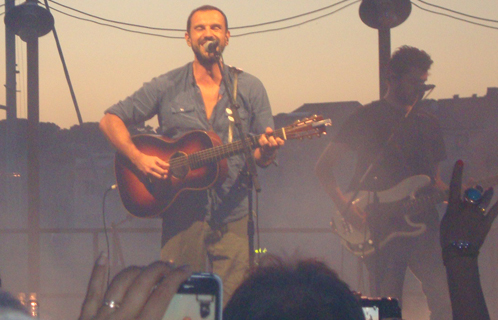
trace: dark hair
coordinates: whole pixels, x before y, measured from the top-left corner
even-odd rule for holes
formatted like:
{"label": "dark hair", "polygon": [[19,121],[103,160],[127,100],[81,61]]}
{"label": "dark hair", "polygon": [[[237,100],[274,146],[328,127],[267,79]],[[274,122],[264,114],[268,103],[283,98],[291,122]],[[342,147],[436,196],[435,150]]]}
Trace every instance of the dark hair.
{"label": "dark hair", "polygon": [[336,273],[330,269],[322,262],[313,259],[294,262],[284,262],[281,258],[274,256],[265,256],[260,262],[259,266],[252,270],[246,279],[236,290],[224,310],[223,320],[271,320],[276,319],[287,320],[294,319],[305,320],[309,319],[318,320],[365,320],[359,301],[350,290],[347,284],[340,280]]}
{"label": "dark hair", "polygon": [[220,12],[223,15],[225,22],[226,29],[228,30],[228,23],[227,18],[223,11],[216,7],[211,5],[204,5],[202,6],[197,8],[193,10],[192,11],[189,16],[187,22],[187,30],[188,34],[190,32],[191,24],[191,19],[194,14],[199,11],[210,11],[212,10]]}
{"label": "dark hair", "polygon": [[419,69],[425,72],[429,70],[433,62],[429,54],[424,51],[417,48],[405,45],[397,49],[393,54],[388,64],[389,76],[399,78],[405,74],[409,73],[413,67],[414,68]]}

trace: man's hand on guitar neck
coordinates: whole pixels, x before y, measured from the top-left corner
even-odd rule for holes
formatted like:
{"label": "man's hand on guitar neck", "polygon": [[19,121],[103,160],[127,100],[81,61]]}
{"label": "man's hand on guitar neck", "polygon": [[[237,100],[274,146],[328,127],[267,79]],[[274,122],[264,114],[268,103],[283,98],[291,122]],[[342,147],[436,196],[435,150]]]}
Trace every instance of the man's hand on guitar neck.
{"label": "man's hand on guitar neck", "polygon": [[277,151],[280,147],[284,145],[284,140],[278,137],[273,136],[273,130],[267,126],[265,134],[260,135],[258,142],[260,146],[254,152],[254,157],[257,164],[261,167],[265,167],[271,164],[274,160],[276,156]]}

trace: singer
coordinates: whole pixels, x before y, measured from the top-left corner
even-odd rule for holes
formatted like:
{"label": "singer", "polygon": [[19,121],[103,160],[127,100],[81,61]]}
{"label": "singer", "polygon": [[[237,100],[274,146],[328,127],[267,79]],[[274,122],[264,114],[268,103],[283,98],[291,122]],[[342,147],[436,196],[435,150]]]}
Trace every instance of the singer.
{"label": "singer", "polygon": [[[322,185],[335,204],[341,218],[352,226],[351,233],[358,234],[358,239],[365,239],[361,246],[352,247],[363,259],[369,272],[371,296],[398,298],[401,304],[403,284],[407,266],[421,282],[431,313],[431,320],[452,318],[448,289],[439,246],[439,226],[438,213],[433,202],[424,206],[406,206],[401,210],[386,199],[391,194],[406,192],[399,187],[400,182],[413,181],[414,175],[426,175],[430,181],[428,186],[420,186],[417,195],[430,194],[438,190],[446,190],[446,185],[440,180],[438,163],[446,159],[446,151],[438,119],[416,106],[425,91],[434,87],[426,84],[428,73],[433,61],[426,52],[413,47],[403,46],[395,51],[388,64],[388,90],[386,96],[359,109],[347,120],[321,156],[316,166],[316,173]],[[361,189],[357,197],[342,193],[337,184],[334,173],[343,155],[353,151],[357,156],[356,168],[347,191],[354,194]],[[364,194],[371,203],[363,208],[349,202]],[[411,222],[417,223],[419,227],[412,227]],[[351,234],[342,234],[346,239]],[[365,233],[368,227],[370,234]]]}
{"label": "singer", "polygon": [[[222,73],[217,63],[230,38],[227,19],[224,13],[216,7],[206,5],[193,10],[188,18],[185,39],[194,54],[194,61],[153,79],[130,96],[107,109],[100,123],[101,130],[118,151],[127,157],[146,178],[151,179],[169,179],[169,164],[159,158],[142,153],[132,141],[127,126],[140,123],[157,115],[160,127],[159,132],[168,138],[176,139],[193,130],[214,131],[224,143],[240,140],[237,130],[230,130],[230,122],[227,109],[230,105],[229,97],[222,81]],[[223,183],[206,190],[189,193],[172,212],[163,218],[161,260],[174,262],[177,266],[188,264],[194,272],[215,272],[222,278],[224,289],[223,297],[225,303],[242,280],[249,263],[247,231],[248,193],[245,182],[238,174],[246,163],[242,154],[228,158],[228,177]],[[268,97],[263,84],[255,77],[247,73],[238,73],[237,100],[243,128],[254,134],[261,134],[259,141],[260,147],[255,149],[254,155],[257,165],[267,167],[275,158],[277,150],[285,142],[270,135],[274,125]],[[235,75],[228,72],[225,64],[224,77],[228,77],[228,83],[234,86]]]}

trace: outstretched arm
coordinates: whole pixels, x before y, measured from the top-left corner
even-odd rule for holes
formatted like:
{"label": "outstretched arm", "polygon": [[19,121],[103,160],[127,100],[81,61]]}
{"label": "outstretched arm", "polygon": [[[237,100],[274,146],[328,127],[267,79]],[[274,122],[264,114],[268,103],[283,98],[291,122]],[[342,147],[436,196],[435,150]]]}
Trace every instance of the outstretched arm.
{"label": "outstretched arm", "polygon": [[344,196],[337,184],[334,172],[335,167],[342,157],[343,154],[349,150],[348,145],[333,142],[329,144],[321,155],[315,167],[315,173],[322,186],[339,210],[341,210],[345,208],[347,204],[347,200]]}
{"label": "outstretched arm", "polygon": [[493,193],[492,189],[487,190],[483,195],[479,203],[474,204],[461,199],[462,176],[464,163],[460,160],[455,164],[450,185],[450,195],[447,209],[440,226],[440,242],[442,249],[443,259],[446,269],[453,314],[453,320],[486,320],[490,319],[481,286],[478,267],[478,257],[479,251],[489,231],[494,220],[498,214],[498,203],[494,204],[486,213],[485,209],[491,200]]}
{"label": "outstretched arm", "polygon": [[107,257],[101,255],[95,264],[90,278],[87,293],[80,312],[79,320],[137,319],[161,320],[171,300],[182,282],[186,280],[192,274],[188,267],[175,268],[166,262],[156,261],[145,267],[130,266],[124,269],[113,278],[110,285],[107,289],[105,283],[108,261]]}

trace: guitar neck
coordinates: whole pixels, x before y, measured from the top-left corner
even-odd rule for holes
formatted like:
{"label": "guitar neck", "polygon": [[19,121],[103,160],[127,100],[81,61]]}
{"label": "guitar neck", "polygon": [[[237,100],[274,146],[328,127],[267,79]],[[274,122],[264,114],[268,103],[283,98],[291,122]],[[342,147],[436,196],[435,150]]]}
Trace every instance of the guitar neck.
{"label": "guitar neck", "polygon": [[[221,160],[244,152],[244,144],[242,140],[234,142],[199,151],[189,155],[188,160],[190,169],[194,169],[201,168],[207,164]],[[252,136],[247,137],[245,141],[249,147],[253,150],[259,147],[259,139],[262,135]],[[273,136],[286,140],[285,127],[274,131]]]}

